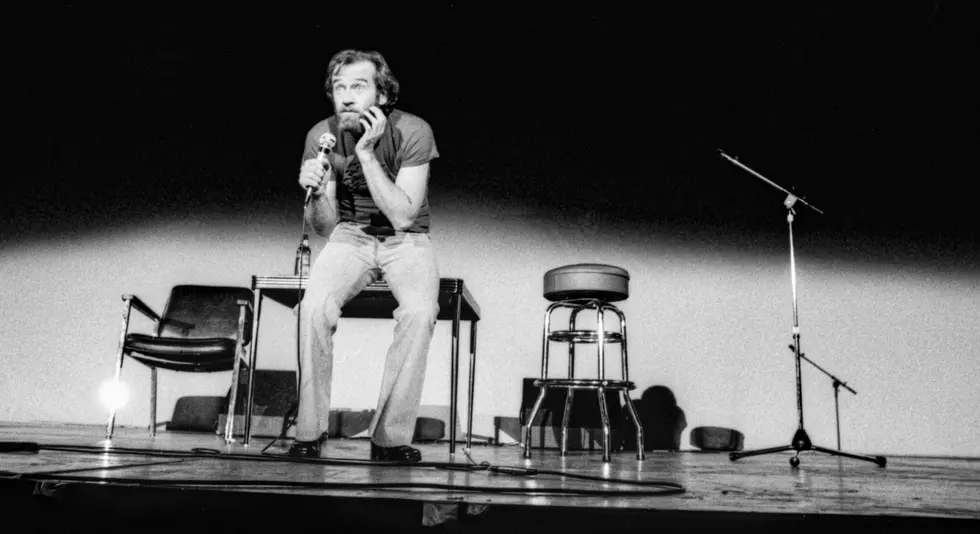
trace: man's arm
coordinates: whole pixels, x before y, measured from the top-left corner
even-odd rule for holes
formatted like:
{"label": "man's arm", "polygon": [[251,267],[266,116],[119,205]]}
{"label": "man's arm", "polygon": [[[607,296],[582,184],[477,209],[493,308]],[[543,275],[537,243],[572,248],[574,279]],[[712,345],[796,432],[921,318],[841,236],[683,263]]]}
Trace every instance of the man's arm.
{"label": "man's arm", "polygon": [[410,147],[406,150],[411,154],[402,165],[394,182],[389,179],[375,155],[374,148],[378,140],[384,131],[387,120],[382,111],[376,107],[372,107],[362,116],[361,123],[365,128],[365,132],[355,147],[355,153],[360,161],[365,180],[376,205],[397,230],[406,230],[412,226],[421,209],[426,196],[429,176],[429,161],[435,151],[430,129],[426,126],[424,130],[414,132],[411,140],[404,141]]}
{"label": "man's arm", "polygon": [[327,154],[320,160],[319,141],[314,141],[313,130],[307,133],[304,158],[299,177],[299,184],[304,190],[308,187],[313,189],[312,197],[304,209],[304,216],[317,235],[328,236],[339,220],[339,214],[336,195],[336,178]]}
{"label": "man's arm", "polygon": [[339,214],[336,196],[336,182],[332,172],[328,169],[324,177],[326,182],[318,192],[315,188],[313,195],[305,209],[305,218],[318,236],[328,236],[339,221]]}
{"label": "man's arm", "polygon": [[415,166],[401,168],[394,182],[389,179],[372,151],[357,153],[367,185],[377,206],[397,230],[406,230],[413,225],[425,198],[429,174],[429,163]]}

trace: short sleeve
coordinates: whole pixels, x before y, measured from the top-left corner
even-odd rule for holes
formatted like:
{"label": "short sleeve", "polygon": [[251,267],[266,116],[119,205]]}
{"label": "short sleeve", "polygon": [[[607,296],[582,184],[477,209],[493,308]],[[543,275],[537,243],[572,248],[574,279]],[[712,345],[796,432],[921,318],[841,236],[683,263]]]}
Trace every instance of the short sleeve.
{"label": "short sleeve", "polygon": [[[319,154],[320,150],[319,140],[322,135],[331,131],[329,120],[324,120],[310,128],[305,137],[300,165],[307,160],[316,158]],[[337,149],[336,147],[328,153],[330,163],[334,176],[338,173]]]}
{"label": "short sleeve", "polygon": [[429,162],[439,156],[432,129],[428,123],[423,120],[417,118],[406,124],[403,133],[402,161],[401,166],[406,167],[418,166]]}
{"label": "short sleeve", "polygon": [[318,142],[320,130],[316,127],[309,129],[306,135],[301,161],[301,163],[309,159],[316,157],[319,151],[319,146]]}

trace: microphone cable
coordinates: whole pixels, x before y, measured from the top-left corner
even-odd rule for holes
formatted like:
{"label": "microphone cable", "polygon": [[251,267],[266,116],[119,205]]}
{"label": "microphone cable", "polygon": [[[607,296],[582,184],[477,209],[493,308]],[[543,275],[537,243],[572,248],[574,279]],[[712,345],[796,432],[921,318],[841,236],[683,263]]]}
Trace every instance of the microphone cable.
{"label": "microphone cable", "polygon": [[[94,446],[28,442],[0,442],[0,452],[27,452],[37,454],[44,451],[120,456],[137,456],[160,459],[134,462],[123,462],[113,465],[82,466],[29,472],[0,471],[0,479],[66,482],[95,482],[101,484],[123,484],[150,487],[244,487],[370,490],[436,490],[473,493],[524,495],[574,495],[594,497],[663,496],[684,494],[688,490],[680,483],[659,479],[632,479],[565,471],[560,468],[534,468],[523,465],[509,466],[488,462],[464,464],[438,461],[410,462],[363,460],[347,458],[296,458],[265,454],[223,453],[217,449],[199,448],[184,450]],[[265,478],[246,476],[236,479],[217,479],[204,475],[199,478],[158,478],[124,476],[110,477],[103,471],[184,463],[189,465],[192,460],[218,460],[250,463],[271,462],[340,467],[377,467],[381,466],[463,472],[467,474],[504,475],[514,480],[533,479],[528,485],[494,484],[487,478],[482,486],[479,479],[468,480],[462,484],[451,484],[452,479],[445,482],[409,479],[405,481],[391,479],[365,482],[334,480],[315,481],[286,479],[278,467],[270,471],[278,477]],[[553,487],[541,484],[547,476],[563,480]],[[610,485],[633,486],[639,489],[614,489]],[[574,487],[572,480],[586,483],[585,487]]]}
{"label": "microphone cable", "polygon": [[[298,258],[300,263],[296,291],[297,300],[296,313],[296,339],[295,350],[297,369],[296,398],[284,416],[282,428],[280,434],[262,449],[263,454],[275,443],[285,438],[289,428],[295,424],[295,419],[298,415],[298,411],[300,400],[300,391],[302,383],[301,338],[303,287],[303,279],[302,258]],[[300,236],[306,235],[306,225],[307,219],[306,214],[311,196],[307,195],[304,204]]]}
{"label": "microphone cable", "polygon": [[[290,427],[294,424],[297,417],[300,400],[300,391],[302,384],[301,335],[303,288],[303,260],[302,255],[299,259],[299,266],[297,275],[296,340],[297,381],[296,392],[296,399],[285,415],[280,435],[269,443],[262,451],[264,453],[275,443],[284,438]],[[319,148],[317,158],[321,164],[328,158],[328,154],[336,144],[336,137],[328,131],[321,135],[318,141]],[[306,236],[307,209],[312,198],[313,187],[307,187],[304,202],[301,231],[301,236]],[[305,273],[308,282],[312,269],[312,260],[309,272]],[[311,254],[311,250],[301,251],[301,255],[307,252]],[[305,246],[302,237],[300,247]]]}

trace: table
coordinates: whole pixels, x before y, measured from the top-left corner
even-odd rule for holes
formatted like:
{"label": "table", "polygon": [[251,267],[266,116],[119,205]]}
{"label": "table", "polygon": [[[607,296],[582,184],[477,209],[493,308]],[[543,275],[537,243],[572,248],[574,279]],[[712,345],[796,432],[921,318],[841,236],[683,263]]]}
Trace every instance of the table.
{"label": "table", "polygon": [[[452,320],[452,342],[450,348],[450,402],[449,443],[451,456],[455,454],[457,415],[458,369],[459,362],[460,326],[462,321],[470,321],[470,357],[468,399],[468,421],[466,437],[466,447],[471,448],[472,434],[477,329],[481,310],[461,278],[441,278],[438,299],[440,309],[437,320]],[[254,293],[254,317],[250,349],[248,390],[245,415],[244,444],[248,444],[250,439],[254,378],[258,351],[260,315],[263,296],[288,307],[294,307],[305,290],[308,278],[295,275],[256,276],[252,277],[252,289]],[[378,319],[393,318],[393,312],[398,305],[386,281],[381,280],[370,284],[341,309],[341,318],[357,318]]]}

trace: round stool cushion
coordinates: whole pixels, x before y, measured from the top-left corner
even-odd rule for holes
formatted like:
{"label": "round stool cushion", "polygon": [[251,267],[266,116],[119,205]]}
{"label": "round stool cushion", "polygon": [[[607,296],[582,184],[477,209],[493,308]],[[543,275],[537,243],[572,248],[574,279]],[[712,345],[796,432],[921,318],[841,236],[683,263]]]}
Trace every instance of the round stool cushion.
{"label": "round stool cushion", "polygon": [[629,274],[625,269],[610,265],[591,263],[581,263],[554,268],[546,272],[544,276],[544,296],[547,300],[554,301],[583,298],[594,298],[608,302],[615,302],[627,299],[629,294],[628,288]]}

